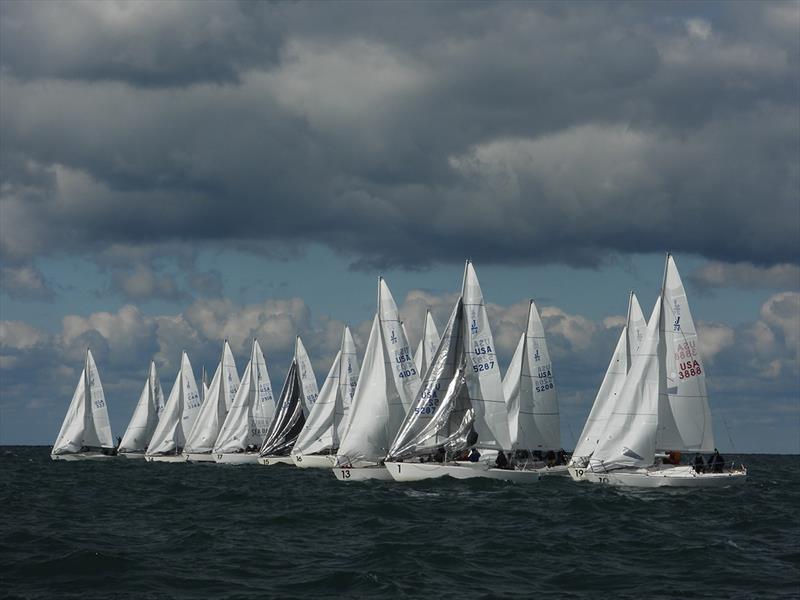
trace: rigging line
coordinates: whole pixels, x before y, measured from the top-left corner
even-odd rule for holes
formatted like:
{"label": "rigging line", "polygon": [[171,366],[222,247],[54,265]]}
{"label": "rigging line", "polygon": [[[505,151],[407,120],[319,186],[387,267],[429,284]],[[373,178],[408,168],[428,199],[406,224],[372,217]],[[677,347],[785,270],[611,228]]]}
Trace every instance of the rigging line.
{"label": "rigging line", "polygon": [[727,419],[723,416],[723,423],[726,429],[727,434],[732,447],[734,452],[738,454],[738,450],[737,450],[727,423]]}

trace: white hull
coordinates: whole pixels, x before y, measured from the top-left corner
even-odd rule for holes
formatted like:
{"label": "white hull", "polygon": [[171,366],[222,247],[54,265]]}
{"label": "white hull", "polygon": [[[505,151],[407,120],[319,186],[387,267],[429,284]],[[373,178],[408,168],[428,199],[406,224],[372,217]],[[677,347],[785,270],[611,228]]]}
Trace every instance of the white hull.
{"label": "white hull", "polygon": [[732,485],[743,484],[747,477],[747,471],[743,467],[739,470],[731,470],[720,473],[696,473],[692,466],[676,466],[645,469],[626,469],[603,473],[586,470],[583,475],[584,480],[595,483],[618,486],[649,488],[670,487],[724,487]]}
{"label": "white hull", "polygon": [[258,463],[262,465],[269,466],[279,464],[285,464],[292,465],[293,461],[291,456],[266,456],[258,458]]}
{"label": "white hull", "polygon": [[573,481],[579,482],[586,480],[585,475],[588,470],[588,467],[569,466],[567,467],[569,475]]}
{"label": "white hull", "polygon": [[169,455],[145,455],[146,462],[166,462],[170,463],[185,462],[187,461],[186,456],[182,454],[175,455],[175,454]]}
{"label": "white hull", "polygon": [[237,465],[242,464],[258,464],[259,460],[259,454],[255,452],[250,453],[240,453],[218,454],[213,455],[216,463],[221,464],[233,464]]}
{"label": "white hull", "polygon": [[189,462],[215,462],[214,454],[210,453],[185,453],[186,460]]}
{"label": "white hull", "polygon": [[366,467],[334,467],[332,470],[337,480],[346,482],[355,481],[363,481],[372,479],[379,480],[392,480],[392,477],[384,466],[379,465]]}
{"label": "white hull", "polygon": [[444,464],[432,463],[404,463],[386,462],[386,469],[395,481],[418,481],[428,479],[433,479],[448,476],[458,479],[482,478],[520,482],[538,482],[541,476],[538,470],[517,470],[492,468],[484,463],[448,463]]}
{"label": "white hull", "polygon": [[310,455],[292,455],[291,459],[298,468],[324,468],[329,469],[334,465],[335,459],[335,455],[325,455],[314,454]]}
{"label": "white hull", "polygon": [[142,452],[121,452],[117,455],[128,459],[139,459],[143,460],[145,458],[145,454]]}
{"label": "white hull", "polygon": [[110,455],[99,452],[78,452],[80,453],[51,454],[51,459],[54,460],[69,461],[92,460],[98,460],[115,458],[115,455]]}

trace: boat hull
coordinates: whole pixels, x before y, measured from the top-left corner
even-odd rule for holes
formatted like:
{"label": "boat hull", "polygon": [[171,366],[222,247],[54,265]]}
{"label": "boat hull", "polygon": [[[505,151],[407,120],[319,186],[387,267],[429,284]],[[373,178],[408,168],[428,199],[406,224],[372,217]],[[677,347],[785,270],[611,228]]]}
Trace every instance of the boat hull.
{"label": "boat hull", "polygon": [[145,455],[145,460],[148,462],[161,462],[172,463],[187,462],[186,456],[182,454],[176,455]]}
{"label": "boat hull", "polygon": [[93,460],[102,460],[115,458],[115,455],[110,455],[99,452],[78,452],[80,453],[58,454],[51,454],[51,459],[59,461],[70,461]]}
{"label": "boat hull", "polygon": [[542,476],[538,470],[519,470],[491,468],[482,463],[449,463],[445,464],[429,463],[392,463],[386,462],[386,469],[395,481],[418,481],[449,476],[456,479],[464,479],[481,478],[530,483],[538,482]]}
{"label": "boat hull", "polygon": [[292,465],[293,461],[291,456],[265,456],[260,458],[259,456],[258,463],[262,465],[269,466],[280,464]]}
{"label": "boat hull", "polygon": [[743,484],[747,478],[747,469],[733,470],[717,473],[696,473],[692,466],[677,466],[670,468],[644,469],[628,469],[603,473],[586,470],[583,476],[585,481],[595,483],[615,486],[649,488],[672,487],[689,487],[693,488],[724,487]]}
{"label": "boat hull", "polygon": [[259,453],[251,452],[253,453],[232,453],[214,454],[214,459],[217,464],[230,464],[234,465],[249,464],[259,464]]}
{"label": "boat hull", "polygon": [[291,459],[295,465],[300,468],[323,468],[330,469],[333,465],[335,461],[335,455],[321,455],[313,454],[311,455],[292,455]]}
{"label": "boat hull", "polygon": [[188,453],[184,454],[188,462],[215,462],[214,454],[210,453]]}
{"label": "boat hull", "polygon": [[127,459],[137,459],[144,460],[145,456],[144,452],[120,452],[117,456],[123,457]]}
{"label": "boat hull", "polygon": [[367,467],[334,467],[332,471],[337,480],[346,482],[371,480],[391,480],[393,479],[385,467],[376,465]]}
{"label": "boat hull", "polygon": [[588,470],[588,467],[568,466],[568,473],[572,480],[578,482],[587,480],[585,476]]}

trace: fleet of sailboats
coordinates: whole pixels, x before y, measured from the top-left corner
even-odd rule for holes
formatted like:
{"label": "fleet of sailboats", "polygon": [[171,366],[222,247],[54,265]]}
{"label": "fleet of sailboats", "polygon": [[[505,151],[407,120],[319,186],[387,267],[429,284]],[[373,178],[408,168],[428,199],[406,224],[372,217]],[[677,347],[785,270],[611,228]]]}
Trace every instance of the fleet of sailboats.
{"label": "fleet of sailboats", "polygon": [[706,465],[701,455],[716,452],[703,363],[685,289],[672,256],[667,255],[660,294],[647,321],[633,291],[629,296],[627,316],[614,352],[569,463],[565,465],[555,372],[538,307],[531,299],[525,326],[503,379],[480,284],[471,261],[465,263],[461,292],[440,337],[429,308],[425,314],[419,346],[413,354],[398,307],[383,277],[378,280],[377,305],[361,366],[351,331],[344,326],[341,343],[321,390],[317,386],[311,361],[299,335],[280,396],[275,400],[263,351],[255,338],[241,381],[227,339],[210,385],[202,368],[200,392],[187,353],[183,352],[176,378],[166,403],[154,361],[123,437],[114,445],[102,383],[90,349],[50,457],[56,460],[106,459],[117,455],[155,462],[213,462],[227,464],[291,464],[303,468],[329,468],[339,481],[387,480],[412,481],[448,476],[460,479],[485,478],[521,482],[538,482],[542,474],[569,474],[575,481],[635,487],[692,487],[725,486],[746,481],[747,469],[717,462]]}

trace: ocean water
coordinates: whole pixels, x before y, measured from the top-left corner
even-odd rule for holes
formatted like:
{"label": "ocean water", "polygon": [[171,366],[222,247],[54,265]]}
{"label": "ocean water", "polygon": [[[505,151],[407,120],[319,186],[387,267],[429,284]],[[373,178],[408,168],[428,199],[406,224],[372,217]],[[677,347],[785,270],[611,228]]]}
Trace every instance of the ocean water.
{"label": "ocean water", "polygon": [[179,598],[798,598],[800,594],[800,456],[741,456],[751,474],[745,487],[711,490],[627,490],[571,482],[568,478],[548,478],[533,486],[483,480],[441,480],[408,484],[388,482],[340,483],[326,470],[302,470],[286,466],[220,466],[212,464],[164,464],[118,459],[102,462],[53,462],[43,447],[0,447],[0,598]]}

